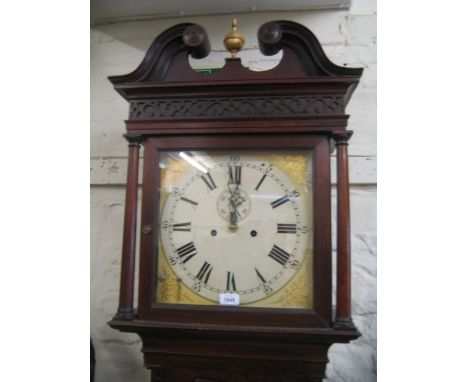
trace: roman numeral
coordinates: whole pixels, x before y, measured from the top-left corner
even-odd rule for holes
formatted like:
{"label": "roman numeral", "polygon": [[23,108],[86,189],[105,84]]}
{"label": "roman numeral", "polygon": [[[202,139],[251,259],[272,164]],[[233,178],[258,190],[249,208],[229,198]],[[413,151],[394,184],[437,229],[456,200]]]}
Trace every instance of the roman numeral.
{"label": "roman numeral", "polygon": [[266,177],[266,174],[264,174],[260,180],[255,188],[255,191],[258,191],[259,188],[262,184]]}
{"label": "roman numeral", "polygon": [[241,184],[241,173],[242,167],[240,166],[236,166],[235,169],[235,183],[239,185]]}
{"label": "roman numeral", "polygon": [[190,232],[191,230],[191,223],[189,222],[187,223],[180,223],[174,224],[172,225],[173,229],[173,231],[181,231]]}
{"label": "roman numeral", "polygon": [[291,192],[291,196],[294,197],[299,197],[300,195],[300,193],[296,190],[294,190]]}
{"label": "roman numeral", "polygon": [[190,242],[186,244],[177,249],[176,250],[179,255],[180,258],[184,264],[192,258],[197,254],[197,251],[195,247],[193,242]]}
{"label": "roman numeral", "polygon": [[266,281],[264,277],[262,275],[257,269],[256,267],[255,269],[255,273],[256,271],[257,276],[260,280],[262,283],[266,283]]}
{"label": "roman numeral", "polygon": [[294,233],[294,235],[297,231],[297,227],[296,224],[286,224],[278,223],[277,226],[277,233]]}
{"label": "roman numeral", "polygon": [[210,190],[211,191],[217,188],[217,187],[210,173],[207,173],[201,176],[202,181],[203,180]]}
{"label": "roman numeral", "polygon": [[236,166],[229,165],[229,183],[231,184],[235,184],[240,185],[241,183],[241,170],[243,168],[239,165],[234,165]]}
{"label": "roman numeral", "polygon": [[283,266],[285,265],[288,260],[290,256],[290,254],[286,252],[278,246],[274,245],[271,251],[268,255],[270,257],[276,261]]}
{"label": "roman numeral", "polygon": [[196,276],[196,278],[206,284],[207,284],[213,268],[210,264],[205,261]]}
{"label": "roman numeral", "polygon": [[270,203],[272,207],[272,208],[276,208],[280,206],[285,203],[290,201],[289,197],[286,195]]}
{"label": "roman numeral", "polygon": [[236,291],[236,288],[234,274],[233,272],[228,271],[227,274],[227,279],[226,290],[229,291]]}
{"label": "roman numeral", "polygon": [[180,199],[195,206],[199,205],[198,204],[198,203],[194,201],[184,197],[181,197]]}

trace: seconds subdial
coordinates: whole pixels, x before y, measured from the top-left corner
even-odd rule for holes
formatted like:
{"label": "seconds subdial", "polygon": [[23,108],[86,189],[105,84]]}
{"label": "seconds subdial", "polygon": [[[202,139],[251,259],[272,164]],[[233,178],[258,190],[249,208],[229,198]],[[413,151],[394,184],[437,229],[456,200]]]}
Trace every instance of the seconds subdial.
{"label": "seconds subdial", "polygon": [[232,222],[231,217],[231,213],[235,213],[236,218],[235,222],[239,222],[245,219],[249,214],[251,210],[251,200],[248,194],[242,189],[237,187],[231,192],[229,188],[223,191],[219,196],[217,202],[217,211],[220,217],[221,217],[226,221],[230,223]]}

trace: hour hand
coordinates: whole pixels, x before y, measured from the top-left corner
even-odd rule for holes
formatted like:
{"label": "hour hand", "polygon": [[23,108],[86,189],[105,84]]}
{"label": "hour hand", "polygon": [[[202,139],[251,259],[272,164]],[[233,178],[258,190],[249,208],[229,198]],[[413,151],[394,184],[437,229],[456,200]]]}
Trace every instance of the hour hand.
{"label": "hour hand", "polygon": [[[234,176],[232,170],[232,168],[229,164],[228,169],[228,189],[229,187],[229,185],[234,183]],[[230,191],[231,193],[231,191],[229,188]]]}
{"label": "hour hand", "polygon": [[230,211],[230,224],[232,225],[236,225],[237,215],[235,211]]}
{"label": "hour hand", "polygon": [[232,197],[229,200],[230,219],[230,223],[229,228],[233,232],[237,230],[237,220],[238,210],[237,212],[236,206]]}
{"label": "hour hand", "polygon": [[237,215],[238,215],[235,203],[232,197],[229,200],[230,218],[230,223],[231,225],[235,225],[237,221]]}

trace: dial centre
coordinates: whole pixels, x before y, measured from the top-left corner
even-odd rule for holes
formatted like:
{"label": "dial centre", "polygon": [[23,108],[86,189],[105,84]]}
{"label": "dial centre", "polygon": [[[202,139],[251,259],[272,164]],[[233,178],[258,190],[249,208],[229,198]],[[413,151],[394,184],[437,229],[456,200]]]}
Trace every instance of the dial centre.
{"label": "dial centre", "polygon": [[[248,217],[251,211],[251,200],[247,192],[239,187],[228,186],[218,197],[216,206],[218,215],[224,220],[230,223],[233,221],[238,222],[243,220]],[[232,217],[233,213],[235,215],[234,220]],[[236,229],[230,229],[232,231],[236,231]]]}

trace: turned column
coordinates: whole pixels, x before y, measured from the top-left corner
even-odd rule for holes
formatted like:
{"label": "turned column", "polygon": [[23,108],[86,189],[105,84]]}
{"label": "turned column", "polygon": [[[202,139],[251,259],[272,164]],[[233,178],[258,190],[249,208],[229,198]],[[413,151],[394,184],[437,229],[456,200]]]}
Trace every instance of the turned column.
{"label": "turned column", "polygon": [[350,213],[349,190],[348,159],[348,141],[352,134],[352,131],[348,131],[333,136],[336,145],[337,153],[337,289],[335,326],[341,328],[354,327],[351,314],[351,257],[350,234]]}
{"label": "turned column", "polygon": [[122,253],[121,275],[119,305],[115,318],[118,319],[126,319],[130,320],[136,318],[135,310],[133,306],[135,268],[136,239],[137,217],[138,181],[139,159],[139,150],[142,136],[123,135],[129,143],[127,183],[125,206],[124,225]]}

